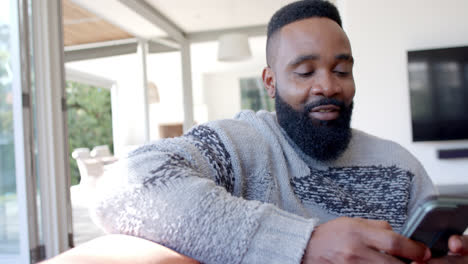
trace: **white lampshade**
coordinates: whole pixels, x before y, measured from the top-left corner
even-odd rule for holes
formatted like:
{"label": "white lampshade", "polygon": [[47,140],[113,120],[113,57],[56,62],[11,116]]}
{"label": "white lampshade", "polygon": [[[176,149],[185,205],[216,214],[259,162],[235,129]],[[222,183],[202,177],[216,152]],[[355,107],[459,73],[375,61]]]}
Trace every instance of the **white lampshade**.
{"label": "white lampshade", "polygon": [[147,83],[148,103],[151,104],[159,103],[160,101],[160,99],[158,89],[156,85],[152,82],[151,81]]}
{"label": "white lampshade", "polygon": [[218,55],[218,61],[238,61],[247,59],[251,57],[251,53],[247,35],[243,34],[236,33],[227,34],[223,35],[219,38]]}

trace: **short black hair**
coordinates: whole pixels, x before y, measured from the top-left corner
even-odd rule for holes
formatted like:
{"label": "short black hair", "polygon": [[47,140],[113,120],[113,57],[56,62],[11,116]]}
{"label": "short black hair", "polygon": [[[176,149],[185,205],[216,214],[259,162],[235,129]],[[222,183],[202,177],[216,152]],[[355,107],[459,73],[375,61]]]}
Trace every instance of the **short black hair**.
{"label": "short black hair", "polygon": [[342,28],[342,23],[340,15],[336,7],[331,3],[327,1],[323,0],[302,0],[295,2],[291,3],[285,6],[280,9],[273,15],[268,24],[267,31],[267,62],[270,66],[269,51],[269,44],[272,37],[284,26],[299,20],[315,17],[323,17],[328,18],[334,21]]}

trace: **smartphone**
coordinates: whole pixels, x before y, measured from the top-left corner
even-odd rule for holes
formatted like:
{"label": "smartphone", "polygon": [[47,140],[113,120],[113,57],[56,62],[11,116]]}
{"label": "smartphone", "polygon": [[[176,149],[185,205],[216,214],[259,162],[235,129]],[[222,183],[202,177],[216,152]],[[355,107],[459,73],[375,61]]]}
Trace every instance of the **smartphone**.
{"label": "smartphone", "polygon": [[402,230],[403,235],[413,240],[421,242],[430,248],[433,257],[438,257],[445,256],[448,252],[448,240],[451,235],[462,235],[468,227],[468,197],[440,195],[441,196],[431,196],[418,206],[414,214],[410,215],[405,225]]}

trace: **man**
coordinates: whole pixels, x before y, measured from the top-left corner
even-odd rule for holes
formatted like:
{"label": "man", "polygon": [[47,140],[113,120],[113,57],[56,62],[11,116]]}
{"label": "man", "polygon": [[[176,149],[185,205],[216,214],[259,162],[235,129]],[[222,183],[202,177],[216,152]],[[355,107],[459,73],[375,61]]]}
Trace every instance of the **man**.
{"label": "man", "polygon": [[[275,99],[276,113],[243,111],[232,120],[218,121],[195,127],[183,137],[165,140],[144,146],[129,154],[122,172],[124,177],[114,186],[101,191],[102,197],[93,210],[100,225],[110,233],[120,233],[148,239],[204,263],[402,263],[397,257],[423,262],[431,258],[430,252],[425,246],[401,236],[397,233],[420,201],[434,192],[433,186],[419,162],[398,144],[371,136],[350,127],[355,87],[352,70],[354,61],[349,41],[341,26],[341,20],[337,10],[332,4],[324,1],[307,0],[293,3],[279,10],[272,18],[268,26],[267,43],[267,66],[263,72],[263,81],[269,95]],[[452,237],[449,245],[454,255],[468,255],[467,238]],[[450,256],[436,261],[455,261],[466,263],[468,257]]]}

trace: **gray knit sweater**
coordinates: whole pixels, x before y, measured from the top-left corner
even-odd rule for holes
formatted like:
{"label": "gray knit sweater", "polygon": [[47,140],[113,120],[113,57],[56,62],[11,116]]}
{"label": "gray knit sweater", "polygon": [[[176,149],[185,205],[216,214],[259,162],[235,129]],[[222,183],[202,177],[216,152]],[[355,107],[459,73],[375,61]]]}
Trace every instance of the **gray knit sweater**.
{"label": "gray knit sweater", "polygon": [[407,217],[419,201],[435,191],[421,164],[408,152],[396,143],[374,137],[354,129],[349,147],[339,159],[331,162],[319,162],[305,155],[292,143],[279,126],[274,113],[243,111],[232,120],[220,120],[196,127],[180,138],[163,140],[143,146],[129,154],[113,177],[112,184],[99,189],[100,197],[92,211],[100,226],[110,233],[122,233],[145,238],[159,243],[204,263],[300,263],[306,246],[315,226],[340,216],[360,217],[386,220],[398,231],[405,222]]}

